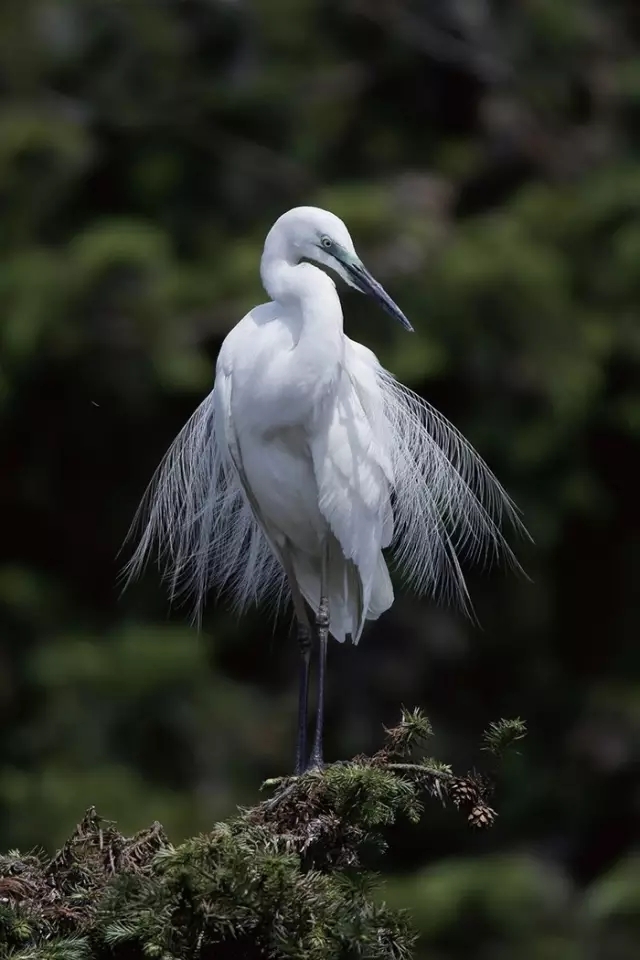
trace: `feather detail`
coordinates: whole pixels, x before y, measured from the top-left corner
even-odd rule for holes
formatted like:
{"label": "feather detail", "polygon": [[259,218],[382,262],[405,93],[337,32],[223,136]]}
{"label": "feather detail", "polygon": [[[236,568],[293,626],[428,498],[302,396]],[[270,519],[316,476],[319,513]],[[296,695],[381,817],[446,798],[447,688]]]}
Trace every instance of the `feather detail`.
{"label": "feather detail", "polygon": [[[346,338],[348,376],[371,431],[372,445],[368,452],[390,485],[392,515],[382,516],[382,546],[387,546],[397,566],[415,591],[471,610],[460,560],[485,564],[502,555],[515,569],[520,567],[499,528],[505,520],[526,534],[514,504],[476,451],[444,416],[385,370],[370,350]],[[214,587],[230,596],[238,612],[255,602],[276,605],[289,593],[276,538],[258,509],[243,473],[242,460],[230,413],[230,379],[219,364],[214,390],[205,398],[169,448],[149,486],[128,536],[141,532],[138,545],[124,572],[127,582],[139,574],[154,552],[170,586],[171,599],[190,599],[194,605],[194,619],[199,619],[207,593]],[[358,636],[365,619],[376,617],[394,601],[391,584],[378,568],[386,563],[379,552],[370,572],[363,608],[357,613]],[[311,603],[316,593],[305,583],[304,594]]]}
{"label": "feather detail", "polygon": [[460,563],[462,559],[485,566],[501,556],[514,568],[522,569],[499,529],[506,518],[519,533],[527,534],[515,505],[486,464],[464,437],[446,418],[421,397],[400,383],[387,371],[378,364],[377,379],[383,396],[385,412],[393,438],[391,449],[394,478],[393,498],[394,534],[391,548],[394,558],[415,591],[448,602],[458,603],[468,611],[468,594]]}
{"label": "feather detail", "polygon": [[220,381],[218,377],[216,387],[202,402],[170,446],[149,485],[129,531],[128,539],[140,534],[136,550],[123,571],[126,583],[138,576],[154,553],[170,587],[171,600],[182,598],[194,602],[193,618],[200,619],[206,595],[213,586],[230,595],[236,608],[241,611],[250,604],[264,602],[276,605],[283,596],[285,584],[284,572],[257,520],[239,479],[224,432],[220,427]]}

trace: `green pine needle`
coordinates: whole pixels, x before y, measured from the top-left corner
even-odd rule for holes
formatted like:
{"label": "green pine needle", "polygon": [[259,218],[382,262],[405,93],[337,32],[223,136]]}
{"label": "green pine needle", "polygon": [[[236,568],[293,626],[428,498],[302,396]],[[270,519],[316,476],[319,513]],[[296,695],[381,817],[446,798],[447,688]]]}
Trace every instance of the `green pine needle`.
{"label": "green pine needle", "polygon": [[482,749],[491,753],[495,756],[500,757],[518,741],[523,739],[527,734],[526,723],[519,718],[509,720],[502,719],[491,723],[483,735],[482,742]]}
{"label": "green pine needle", "polygon": [[114,946],[126,941],[134,939],[138,936],[138,929],[136,925],[132,923],[125,923],[121,921],[116,921],[105,927],[103,934],[104,942],[110,946]]}
{"label": "green pine needle", "polygon": [[416,746],[421,744],[434,734],[429,719],[417,708],[409,710],[403,706],[401,712],[401,720],[397,726],[390,728],[385,728],[387,750],[391,753],[398,756],[406,756]]}

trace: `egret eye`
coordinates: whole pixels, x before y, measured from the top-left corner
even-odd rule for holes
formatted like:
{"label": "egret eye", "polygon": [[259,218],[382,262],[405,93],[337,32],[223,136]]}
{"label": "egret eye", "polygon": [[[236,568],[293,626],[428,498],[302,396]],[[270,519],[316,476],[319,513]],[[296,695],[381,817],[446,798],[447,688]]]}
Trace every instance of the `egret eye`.
{"label": "egret eye", "polygon": [[333,246],[333,242],[330,237],[326,236],[322,236],[324,237],[321,237],[321,244],[325,249],[329,249]]}

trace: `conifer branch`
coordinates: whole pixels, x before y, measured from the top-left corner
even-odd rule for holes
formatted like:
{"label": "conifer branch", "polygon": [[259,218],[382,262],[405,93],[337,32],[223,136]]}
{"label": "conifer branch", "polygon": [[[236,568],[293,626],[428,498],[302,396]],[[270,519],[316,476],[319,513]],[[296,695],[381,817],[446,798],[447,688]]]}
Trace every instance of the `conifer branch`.
{"label": "conifer branch", "polygon": [[[195,960],[231,947],[246,960],[327,960],[349,955],[367,956],[371,960],[409,960],[414,939],[407,916],[380,903],[372,896],[375,862],[386,849],[383,829],[402,817],[416,824],[424,812],[424,797],[434,797],[464,813],[472,827],[489,827],[497,815],[487,802],[494,784],[476,771],[458,777],[447,763],[427,756],[416,756],[433,734],[429,721],[420,711],[403,709],[399,725],[385,731],[385,745],[371,757],[364,756],[292,777],[274,778],[265,784],[276,789],[272,797],[174,848],[158,823],[128,839],[90,808],[68,841],[52,859],[12,852],[0,858],[0,960],[97,960],[107,955],[116,960],[142,956],[176,960]],[[506,746],[525,735],[522,721],[501,721],[483,739],[484,748]]]}

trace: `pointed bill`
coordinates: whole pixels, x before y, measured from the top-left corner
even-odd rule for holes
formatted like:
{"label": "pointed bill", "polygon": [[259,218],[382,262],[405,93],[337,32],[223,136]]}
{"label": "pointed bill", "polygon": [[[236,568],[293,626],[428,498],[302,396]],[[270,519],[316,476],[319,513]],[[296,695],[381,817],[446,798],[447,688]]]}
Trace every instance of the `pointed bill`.
{"label": "pointed bill", "polygon": [[375,279],[357,257],[343,248],[339,248],[334,251],[336,257],[344,267],[353,286],[361,292],[370,296],[379,303],[386,312],[400,322],[407,331],[413,332],[413,328],[408,319],[383,288]]}

